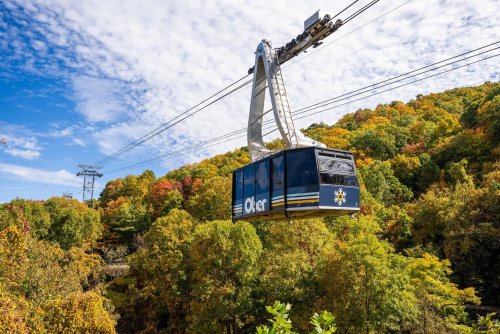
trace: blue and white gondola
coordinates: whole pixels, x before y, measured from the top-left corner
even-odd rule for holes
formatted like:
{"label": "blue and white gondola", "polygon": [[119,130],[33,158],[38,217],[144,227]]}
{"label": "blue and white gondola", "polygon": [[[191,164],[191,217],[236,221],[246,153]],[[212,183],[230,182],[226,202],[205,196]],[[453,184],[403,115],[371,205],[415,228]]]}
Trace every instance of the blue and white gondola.
{"label": "blue and white gondola", "polygon": [[359,190],[353,154],[349,152],[318,147],[308,147],[296,149],[288,149],[264,158],[248,165],[233,172],[233,178],[232,217],[234,221],[241,220],[275,220],[288,219],[296,217],[303,218],[334,216],[349,214],[359,211]]}

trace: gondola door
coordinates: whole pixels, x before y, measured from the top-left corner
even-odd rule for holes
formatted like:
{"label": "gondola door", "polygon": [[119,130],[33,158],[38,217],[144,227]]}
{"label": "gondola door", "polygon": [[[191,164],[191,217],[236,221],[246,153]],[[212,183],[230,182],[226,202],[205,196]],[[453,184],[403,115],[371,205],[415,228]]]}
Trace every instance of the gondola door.
{"label": "gondola door", "polygon": [[256,165],[256,187],[255,212],[258,214],[269,212],[270,206],[270,163],[269,159],[264,159]]}
{"label": "gondola door", "polygon": [[276,156],[271,159],[271,210],[274,211],[280,210],[284,210],[285,206],[284,189],[285,189],[284,180],[284,154],[279,154],[281,155]]}
{"label": "gondola door", "polygon": [[255,214],[255,165],[253,164],[244,168],[243,171],[244,188],[243,195],[243,215],[246,216]]}

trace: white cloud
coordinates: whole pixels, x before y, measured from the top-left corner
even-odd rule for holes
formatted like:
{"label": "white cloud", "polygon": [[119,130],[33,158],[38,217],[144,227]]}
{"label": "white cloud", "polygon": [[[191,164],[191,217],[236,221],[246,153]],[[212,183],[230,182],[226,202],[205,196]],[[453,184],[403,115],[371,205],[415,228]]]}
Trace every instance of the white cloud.
{"label": "white cloud", "polygon": [[74,132],[75,128],[75,126],[71,126],[61,129],[56,129],[51,131],[50,130],[48,134],[50,137],[57,138],[62,138],[71,136]]}
{"label": "white cloud", "polygon": [[[351,0],[336,1],[296,2],[292,6],[281,1],[254,0],[250,6],[244,0],[199,2],[178,0],[168,1],[148,1],[139,5],[134,1],[81,1],[43,0],[33,3],[27,0],[9,2],[9,8],[14,2],[30,11],[33,21],[26,20],[26,25],[44,36],[46,40],[32,43],[38,50],[38,57],[32,57],[31,66],[35,69],[52,70],[56,60],[73,70],[71,81],[78,112],[90,123],[99,123],[99,129],[93,132],[93,138],[103,154],[108,154],[160,125],[245,74],[254,61],[254,51],[260,39],[267,38],[279,47],[301,32],[303,21],[318,8],[334,13],[349,4]],[[302,62],[293,60],[284,67],[284,77],[292,108],[296,109],[455,55],[498,40],[500,3],[494,0],[474,1],[414,0],[385,17],[313,54],[311,49]],[[172,151],[189,143],[208,139],[247,126],[250,92],[248,87],[171,129],[147,143],[145,151],[151,155],[151,148],[164,152]],[[495,59],[461,70],[353,103],[297,122],[300,128],[317,121],[334,122],[342,115],[362,107],[370,107],[393,100],[408,100],[418,94],[440,91],[458,86],[479,84],[489,79],[499,80],[498,70],[494,71]],[[338,38],[406,1],[406,0],[380,2],[327,39],[325,44]],[[16,34],[10,30],[8,35],[13,56],[30,58]],[[245,138],[206,150],[211,154],[244,145]],[[202,155],[194,154],[183,159],[197,159]],[[54,48],[54,54],[46,54],[48,46]],[[44,53],[49,61],[42,61]]]}
{"label": "white cloud", "polygon": [[4,150],[4,152],[14,157],[19,157],[28,160],[34,160],[40,157],[41,153],[39,151],[26,149],[25,150],[12,148],[8,148]]}
{"label": "white cloud", "polygon": [[89,122],[110,122],[122,118],[127,115],[128,109],[125,100],[125,87],[118,82],[107,79],[85,76],[74,76],[72,82],[77,103],[76,111],[83,115]]}
{"label": "white cloud", "polygon": [[32,132],[21,126],[2,123],[2,133],[0,136],[5,139],[7,143],[0,146],[0,150],[14,157],[17,157],[28,160],[34,160],[40,157],[42,149],[38,142],[37,137]]}
{"label": "white cloud", "polygon": [[74,174],[73,174],[66,170],[52,171],[37,169],[16,165],[10,164],[0,163],[0,173],[4,173],[13,177],[21,179],[25,181],[36,183],[49,184],[71,186],[74,180]]}
{"label": "white cloud", "polygon": [[86,144],[79,138],[73,138],[72,141],[74,144],[84,147],[86,147]]}

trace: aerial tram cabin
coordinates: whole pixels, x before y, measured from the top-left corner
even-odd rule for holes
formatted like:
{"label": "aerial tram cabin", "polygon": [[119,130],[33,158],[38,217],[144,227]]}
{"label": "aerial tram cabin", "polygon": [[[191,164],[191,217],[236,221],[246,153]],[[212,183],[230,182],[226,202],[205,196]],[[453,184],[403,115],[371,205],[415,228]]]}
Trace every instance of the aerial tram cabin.
{"label": "aerial tram cabin", "polygon": [[[360,193],[353,154],[342,150],[328,149],[325,145],[307,137],[295,127],[281,72],[280,65],[311,46],[319,46],[321,40],[335,31],[341,26],[342,22],[338,19],[334,24],[328,15],[320,16],[319,11],[304,22],[304,31],[284,47],[273,49],[269,41],[263,40],[257,47],[255,65],[248,72],[254,74],[247,135],[251,163],[232,172],[232,221],[245,220],[273,220],[335,216],[356,213],[359,209],[359,197]],[[273,112],[276,123],[286,147],[284,151],[274,152],[267,149],[262,137],[262,125],[264,113],[265,90],[268,89]]]}
{"label": "aerial tram cabin", "polygon": [[359,188],[353,155],[349,152],[318,147],[305,147],[307,148],[290,149],[279,152],[259,160],[233,172],[232,213],[233,220],[280,220],[284,219],[335,216],[356,213],[359,209]]}

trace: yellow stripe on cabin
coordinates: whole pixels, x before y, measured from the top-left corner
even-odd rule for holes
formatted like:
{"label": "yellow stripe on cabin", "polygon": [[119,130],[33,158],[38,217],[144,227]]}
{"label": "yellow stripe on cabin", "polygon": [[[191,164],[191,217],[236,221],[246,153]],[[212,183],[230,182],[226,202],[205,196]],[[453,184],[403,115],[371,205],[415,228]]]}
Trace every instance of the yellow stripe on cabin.
{"label": "yellow stripe on cabin", "polygon": [[288,200],[287,203],[288,204],[295,204],[312,203],[318,203],[319,201],[319,199],[312,199],[310,200],[298,200],[292,201]]}

